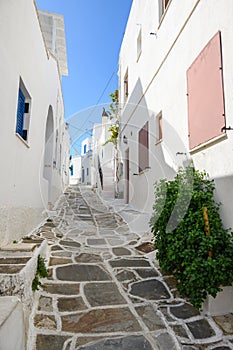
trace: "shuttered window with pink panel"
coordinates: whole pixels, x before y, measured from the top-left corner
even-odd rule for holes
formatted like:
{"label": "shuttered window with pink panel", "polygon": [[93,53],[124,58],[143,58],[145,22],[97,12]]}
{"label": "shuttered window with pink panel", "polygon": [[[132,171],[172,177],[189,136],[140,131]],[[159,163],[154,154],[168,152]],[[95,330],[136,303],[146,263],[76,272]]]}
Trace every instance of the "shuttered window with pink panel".
{"label": "shuttered window with pink panel", "polygon": [[221,36],[219,31],[206,45],[187,71],[188,112],[189,134],[189,140],[190,150],[191,150],[223,134],[221,130],[225,123],[224,98],[222,67]]}

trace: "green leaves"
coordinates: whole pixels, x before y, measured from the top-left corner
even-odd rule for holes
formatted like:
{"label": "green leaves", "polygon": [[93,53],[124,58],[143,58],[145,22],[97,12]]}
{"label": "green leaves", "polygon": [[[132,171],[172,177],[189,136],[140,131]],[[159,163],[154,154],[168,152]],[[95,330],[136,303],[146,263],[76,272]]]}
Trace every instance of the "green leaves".
{"label": "green leaves", "polygon": [[104,146],[108,144],[109,143],[113,143],[116,149],[117,147],[118,138],[119,130],[119,114],[118,116],[119,110],[119,97],[118,90],[115,90],[114,93],[109,94],[112,101],[112,102],[110,105],[110,110],[108,113],[110,116],[110,120],[114,120],[115,123],[109,127],[108,131],[110,132],[110,135],[103,145]]}
{"label": "green leaves", "polygon": [[[208,293],[215,297],[221,286],[230,285],[233,281],[233,234],[223,228],[222,222],[219,213],[220,204],[214,201],[214,192],[215,190],[214,181],[206,178],[206,173],[197,171],[191,166],[184,169],[180,169],[174,179],[170,181],[163,179],[155,184],[155,203],[153,207],[154,212],[150,221],[151,229],[155,238],[154,242],[157,250],[157,259],[159,260],[161,268],[166,272],[174,274],[178,281],[178,288],[181,293],[187,296],[195,307],[200,308]],[[203,214],[204,207],[207,208],[208,221],[210,230],[210,234],[206,236],[205,229],[205,224]]]}
{"label": "green leaves", "polygon": [[48,277],[48,271],[45,264],[45,259],[39,255],[38,254],[37,267],[36,273],[35,277],[32,282],[32,290],[34,291],[39,290],[39,287],[43,288],[43,286],[41,282],[40,283],[40,278],[44,278]]}
{"label": "green leaves", "polygon": [[104,146],[109,143],[111,142],[112,143],[116,146],[115,147],[117,146],[118,135],[119,131],[119,125],[115,124],[117,125],[113,125],[109,127],[108,131],[111,133],[109,138],[107,139],[103,145]]}

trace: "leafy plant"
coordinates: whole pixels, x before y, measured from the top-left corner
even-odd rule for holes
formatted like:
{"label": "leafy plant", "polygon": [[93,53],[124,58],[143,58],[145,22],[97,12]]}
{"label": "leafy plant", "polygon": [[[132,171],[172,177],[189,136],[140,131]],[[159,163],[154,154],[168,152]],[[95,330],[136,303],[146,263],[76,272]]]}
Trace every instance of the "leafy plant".
{"label": "leafy plant", "polygon": [[155,238],[154,242],[157,250],[157,255],[161,268],[167,273],[172,273],[176,277],[178,284],[178,290],[189,298],[191,302],[195,307],[200,308],[208,294],[216,298],[217,292],[221,290],[221,286],[231,285],[233,281],[233,234],[227,230],[223,228],[222,222],[219,213],[220,204],[215,202],[214,197],[214,181],[207,178],[206,173],[197,171],[191,166],[184,169],[180,169],[174,179],[170,181],[163,179],[155,184],[155,203],[153,207],[154,211],[150,222],[151,228]]}
{"label": "leafy plant", "polygon": [[39,255],[38,254],[37,267],[36,273],[35,277],[32,282],[32,290],[34,291],[39,290],[39,287],[43,288],[43,286],[41,282],[40,283],[40,278],[44,278],[48,277],[48,271],[45,264],[45,259]]}
{"label": "leafy plant", "polygon": [[110,137],[106,140],[104,144],[103,144],[104,146],[109,143],[113,143],[116,148],[117,144],[118,136],[119,129],[119,125],[115,124],[117,125],[113,125],[109,127],[108,131],[111,132]]}
{"label": "leafy plant", "polygon": [[110,134],[109,138],[105,141],[104,146],[108,144],[109,143],[113,143],[115,147],[116,148],[117,148],[117,144],[119,131],[119,119],[118,117],[119,107],[118,90],[115,90],[114,93],[110,94],[110,99],[111,97],[112,102],[110,105],[110,110],[108,113],[110,117],[110,120],[114,120],[114,124],[110,126],[108,130],[110,133]]}
{"label": "leafy plant", "polygon": [[111,97],[112,103],[110,105],[110,109],[109,113],[110,115],[110,119],[117,119],[118,121],[119,117],[118,119],[119,105],[119,94],[118,90],[115,90],[113,94],[112,92],[110,95],[110,99]]}

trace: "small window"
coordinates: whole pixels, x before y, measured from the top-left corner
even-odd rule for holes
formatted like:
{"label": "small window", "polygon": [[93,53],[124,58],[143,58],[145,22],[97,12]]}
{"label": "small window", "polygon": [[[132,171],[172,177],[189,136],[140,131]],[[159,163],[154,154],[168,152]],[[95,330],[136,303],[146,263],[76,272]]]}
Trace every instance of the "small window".
{"label": "small window", "polygon": [[171,0],[159,0],[159,22],[160,22],[167,8],[170,1]]}
{"label": "small window", "polygon": [[86,154],[87,150],[87,145],[85,143],[84,148],[84,154]]}
{"label": "small window", "polygon": [[22,80],[20,79],[19,89],[18,94],[18,103],[16,121],[16,134],[17,134],[27,142],[28,140],[29,131],[30,117],[31,102],[31,98]]}
{"label": "small window", "polygon": [[62,158],[62,146],[60,143],[59,148],[59,155],[58,164],[59,174],[61,174],[62,168],[61,170]]}
{"label": "small window", "polygon": [[158,143],[162,141],[163,136],[162,121],[162,112],[160,112],[156,117],[156,143]]}
{"label": "small window", "polygon": [[124,103],[127,101],[128,97],[128,69],[127,69],[124,79]]}
{"label": "small window", "polygon": [[148,121],[139,132],[139,173],[149,167],[149,145],[148,126]]}
{"label": "small window", "polygon": [[166,9],[170,0],[163,0],[163,11],[165,12]]}
{"label": "small window", "polygon": [[139,60],[142,50],[142,30],[140,29],[137,40],[137,61]]}
{"label": "small window", "polygon": [[55,144],[55,161],[54,165],[55,163],[55,168],[57,167],[58,161],[58,129],[56,129],[56,133]]}
{"label": "small window", "polygon": [[72,163],[69,169],[70,169],[70,175],[73,176],[73,165]]}
{"label": "small window", "polygon": [[87,168],[86,171],[86,175],[89,176],[89,168]]}

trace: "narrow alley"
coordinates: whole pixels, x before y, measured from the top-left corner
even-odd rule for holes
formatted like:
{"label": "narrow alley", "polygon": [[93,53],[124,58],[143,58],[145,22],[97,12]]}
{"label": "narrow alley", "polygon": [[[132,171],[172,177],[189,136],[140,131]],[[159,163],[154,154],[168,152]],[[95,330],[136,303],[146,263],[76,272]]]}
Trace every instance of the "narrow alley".
{"label": "narrow alley", "polygon": [[233,349],[233,335],[227,334],[217,323],[218,319],[204,317],[194,308],[180,297],[171,276],[163,277],[155,259],[155,254],[147,235],[143,237],[131,232],[120,216],[105,206],[90,187],[72,186],[61,196],[52,219],[39,229],[35,236],[47,238],[49,246],[49,277],[43,281],[44,287],[35,293],[34,305],[31,313],[27,349],[32,350],[137,350],[162,350]]}

